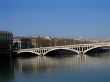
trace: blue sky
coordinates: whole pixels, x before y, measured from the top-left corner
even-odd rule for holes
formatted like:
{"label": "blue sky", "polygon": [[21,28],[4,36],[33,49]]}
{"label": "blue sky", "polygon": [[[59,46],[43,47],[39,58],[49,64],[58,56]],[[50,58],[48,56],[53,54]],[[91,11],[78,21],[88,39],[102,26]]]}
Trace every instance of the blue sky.
{"label": "blue sky", "polygon": [[70,37],[77,37],[81,36],[89,38],[110,38],[110,0],[0,0],[0,29],[3,29],[8,30],[14,33],[14,35],[20,35],[18,34],[29,35],[45,35],[58,36],[63,37],[61,36]]}

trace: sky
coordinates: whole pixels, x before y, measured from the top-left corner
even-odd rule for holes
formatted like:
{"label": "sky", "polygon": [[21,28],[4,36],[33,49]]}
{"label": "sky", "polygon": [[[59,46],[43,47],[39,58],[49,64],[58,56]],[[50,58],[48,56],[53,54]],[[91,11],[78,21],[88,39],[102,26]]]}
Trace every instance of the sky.
{"label": "sky", "polygon": [[23,35],[46,35],[62,37],[80,37],[80,36],[88,38],[110,38],[110,0],[0,0],[0,30],[8,30],[12,32],[15,36],[18,35],[22,34]]}

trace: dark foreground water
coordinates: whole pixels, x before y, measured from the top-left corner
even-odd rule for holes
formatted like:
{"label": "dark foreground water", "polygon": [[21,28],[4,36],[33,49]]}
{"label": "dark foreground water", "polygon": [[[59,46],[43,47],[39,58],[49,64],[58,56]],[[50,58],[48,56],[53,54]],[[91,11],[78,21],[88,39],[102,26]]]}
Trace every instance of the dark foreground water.
{"label": "dark foreground water", "polygon": [[38,57],[25,58],[21,57],[13,59],[4,59],[0,60],[0,82],[110,82],[110,53],[104,53],[106,54],[102,54],[102,56],[99,56],[100,54],[97,54],[98,56],[78,55],[67,57],[48,57],[44,56],[42,57],[38,56]]}

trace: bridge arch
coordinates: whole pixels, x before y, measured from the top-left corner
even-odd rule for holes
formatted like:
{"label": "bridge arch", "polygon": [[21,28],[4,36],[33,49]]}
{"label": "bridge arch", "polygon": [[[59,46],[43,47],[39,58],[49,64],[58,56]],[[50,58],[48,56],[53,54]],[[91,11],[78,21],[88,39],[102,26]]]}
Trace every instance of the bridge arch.
{"label": "bridge arch", "polygon": [[53,48],[55,49],[51,49],[44,53],[43,52],[44,57],[47,53],[57,50],[66,50],[74,52],[77,54],[79,54],[79,51],[71,49],[65,48]]}
{"label": "bridge arch", "polygon": [[35,54],[39,56],[40,54],[38,52],[30,51],[21,51],[17,52],[17,54],[28,53],[30,53]]}
{"label": "bridge arch", "polygon": [[83,52],[85,54],[90,51],[96,49],[104,47],[108,47],[104,45],[100,45],[102,46],[95,46],[88,49]]}

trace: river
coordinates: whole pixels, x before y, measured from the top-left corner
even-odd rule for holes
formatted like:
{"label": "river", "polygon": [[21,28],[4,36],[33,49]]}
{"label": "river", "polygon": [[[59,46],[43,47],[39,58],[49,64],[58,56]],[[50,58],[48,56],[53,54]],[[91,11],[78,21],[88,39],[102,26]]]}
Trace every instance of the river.
{"label": "river", "polygon": [[0,60],[0,82],[110,82],[110,53],[105,53],[101,54],[97,54],[97,56],[81,55],[76,55],[64,57],[51,57],[43,56],[25,57],[18,57],[13,59],[9,58],[10,59],[4,59]]}

